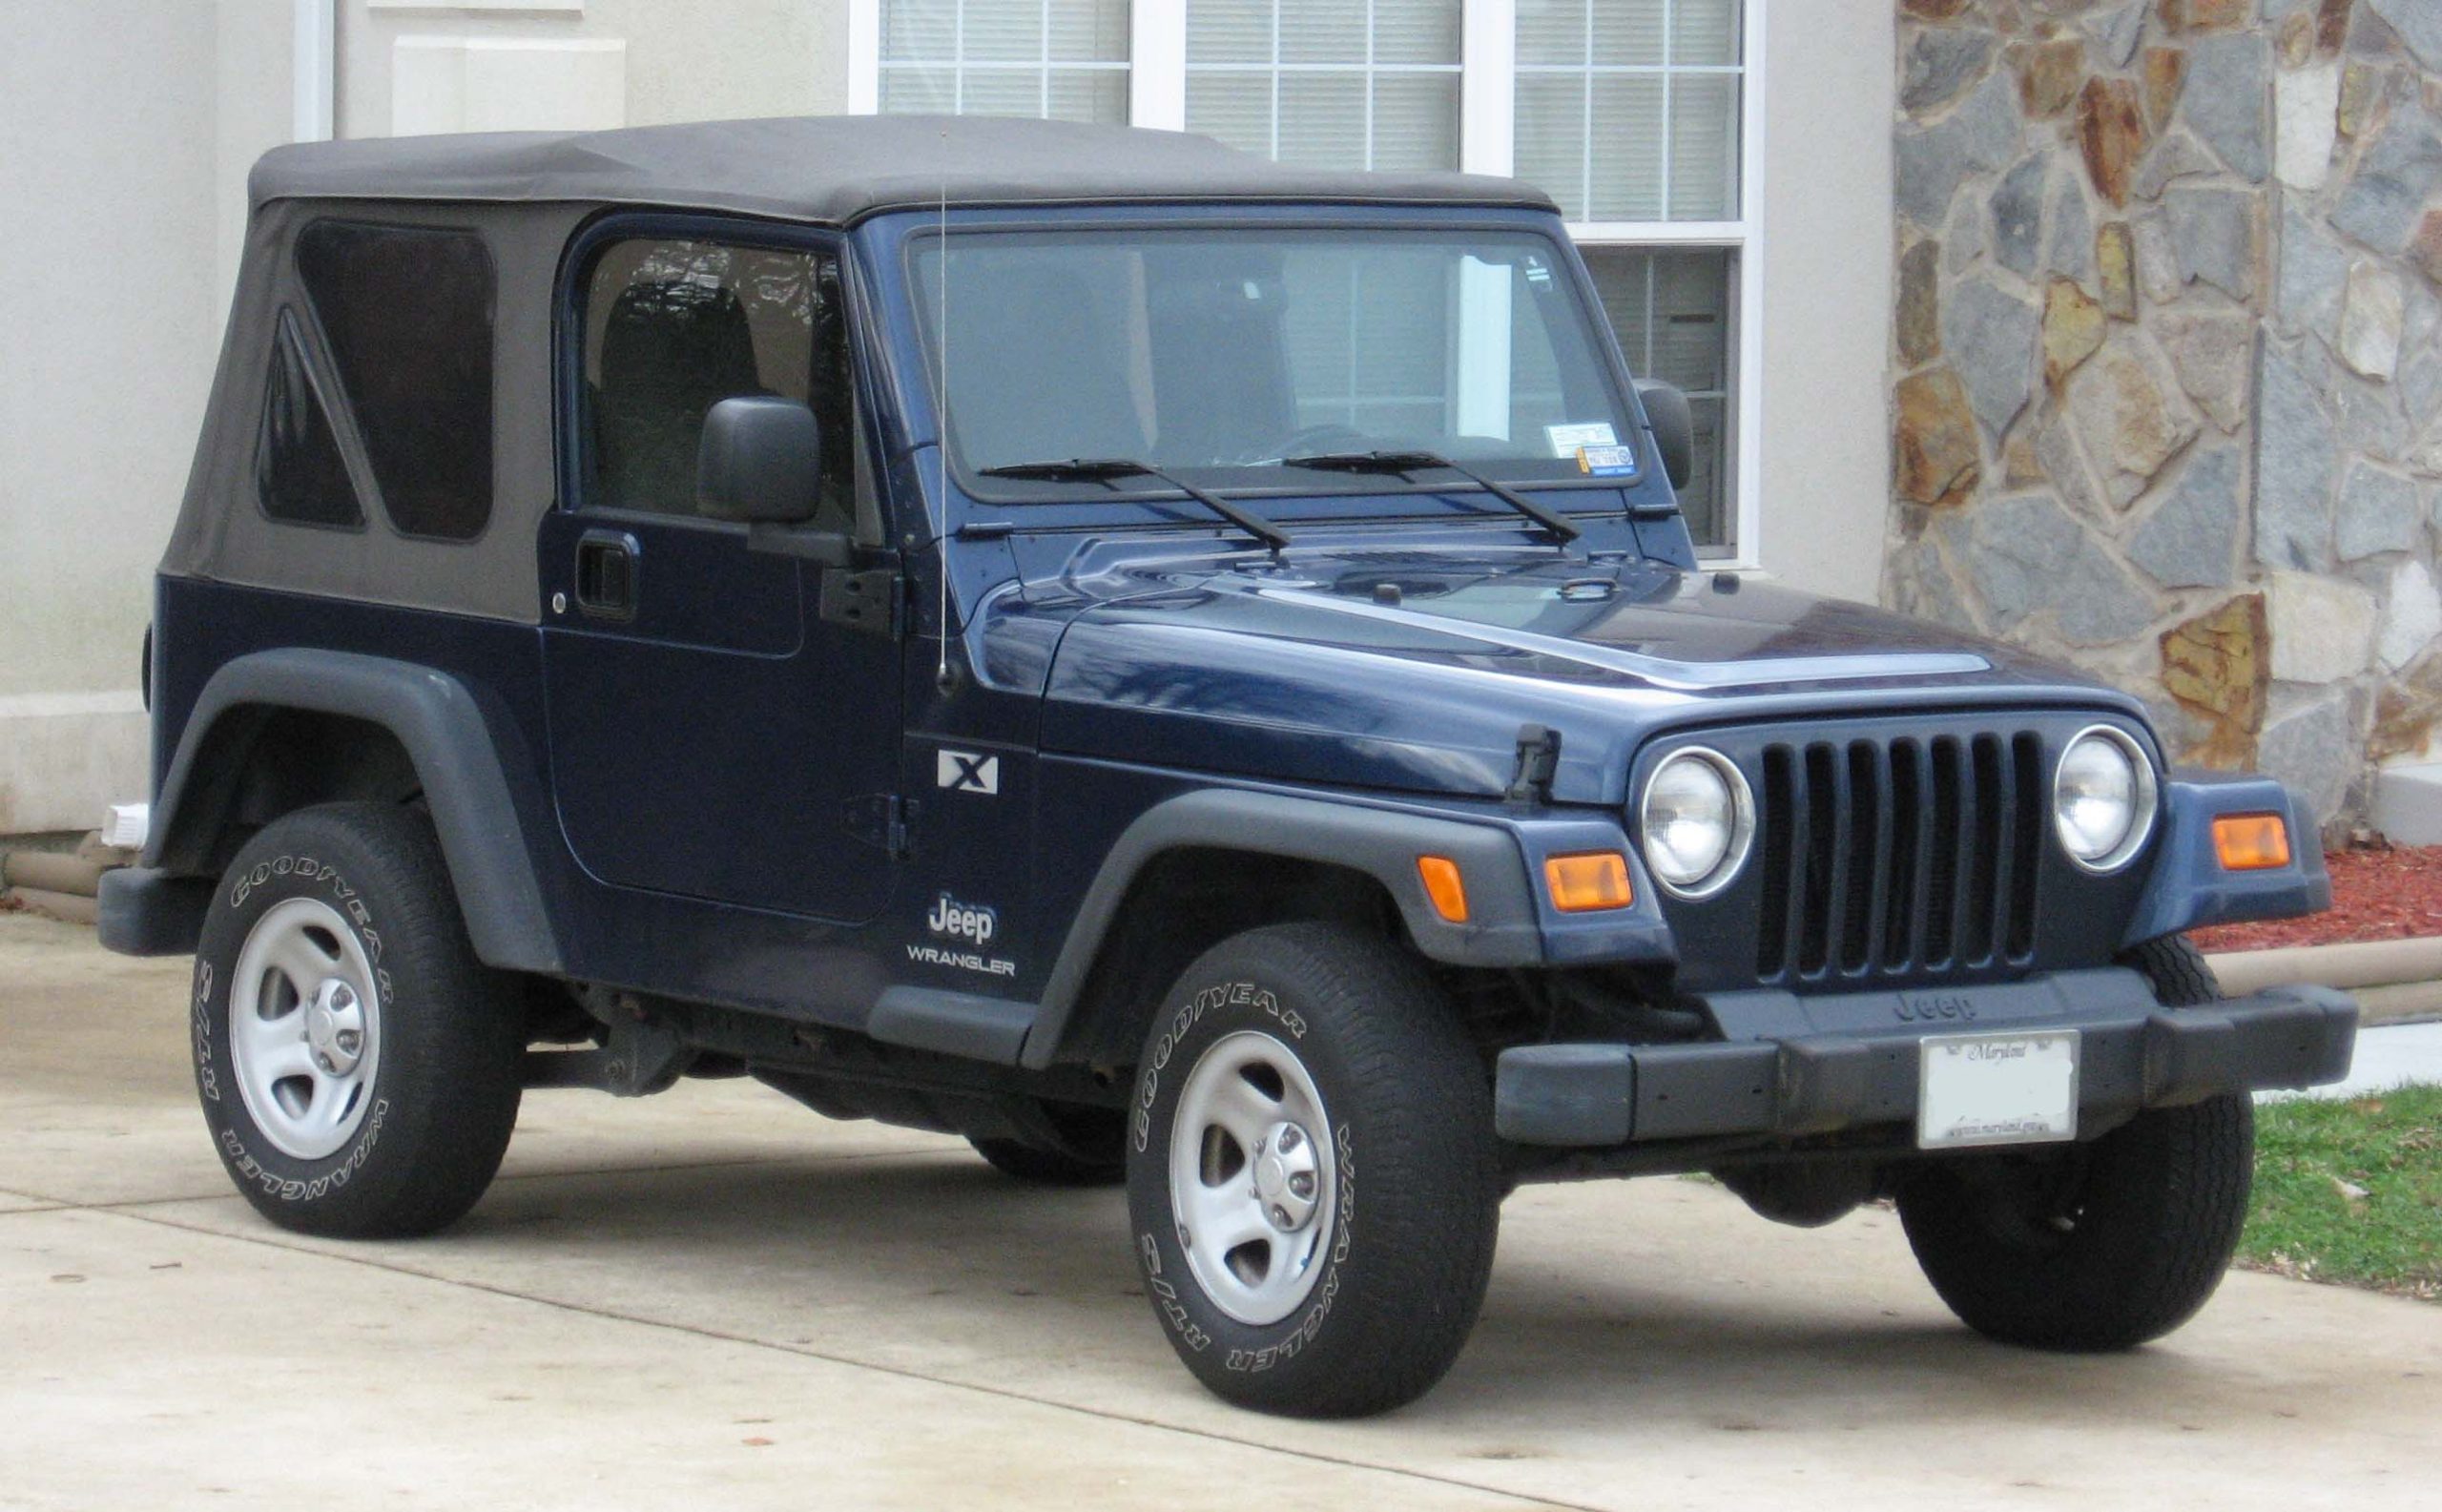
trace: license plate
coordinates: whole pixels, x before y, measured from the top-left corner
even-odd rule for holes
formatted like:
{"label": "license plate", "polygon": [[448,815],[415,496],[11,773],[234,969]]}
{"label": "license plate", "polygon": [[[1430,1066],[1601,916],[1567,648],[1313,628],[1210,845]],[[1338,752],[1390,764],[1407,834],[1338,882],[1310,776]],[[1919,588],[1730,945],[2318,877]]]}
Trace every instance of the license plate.
{"label": "license plate", "polygon": [[1917,1144],[1924,1150],[2065,1141],[2076,1138],[2080,1038],[2076,1030],[2057,1030],[2035,1033],[1997,1033],[1930,1037],[1922,1041]]}

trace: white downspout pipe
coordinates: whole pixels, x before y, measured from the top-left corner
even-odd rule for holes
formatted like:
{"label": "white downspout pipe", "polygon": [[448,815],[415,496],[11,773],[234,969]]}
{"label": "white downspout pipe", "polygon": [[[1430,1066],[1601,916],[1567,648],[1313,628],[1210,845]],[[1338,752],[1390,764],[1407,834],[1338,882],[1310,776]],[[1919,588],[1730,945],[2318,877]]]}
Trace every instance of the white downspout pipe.
{"label": "white downspout pipe", "polygon": [[331,140],[336,135],[337,18],[338,0],[293,0],[292,141],[304,142]]}

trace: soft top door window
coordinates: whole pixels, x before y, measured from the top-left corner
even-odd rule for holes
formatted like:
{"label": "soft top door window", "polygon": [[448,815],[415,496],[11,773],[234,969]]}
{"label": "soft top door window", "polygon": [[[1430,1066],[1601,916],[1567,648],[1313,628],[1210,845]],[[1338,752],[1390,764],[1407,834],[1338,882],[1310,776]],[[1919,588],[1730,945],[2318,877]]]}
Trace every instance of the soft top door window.
{"label": "soft top door window", "polygon": [[297,267],[337,368],[385,514],[403,535],[459,541],[479,537],[488,524],[493,501],[493,321],[495,276],[488,249],[472,231],[323,219],[306,227],[296,242]]}
{"label": "soft top door window", "polygon": [[587,281],[582,382],[588,428],[583,504],[590,508],[694,515],[697,452],[705,417],[726,398],[769,395],[805,402],[817,414],[824,455],[817,526],[843,531],[853,528],[853,426],[845,306],[835,257],[808,250],[759,248],[694,238],[636,238],[612,242],[597,257]]}

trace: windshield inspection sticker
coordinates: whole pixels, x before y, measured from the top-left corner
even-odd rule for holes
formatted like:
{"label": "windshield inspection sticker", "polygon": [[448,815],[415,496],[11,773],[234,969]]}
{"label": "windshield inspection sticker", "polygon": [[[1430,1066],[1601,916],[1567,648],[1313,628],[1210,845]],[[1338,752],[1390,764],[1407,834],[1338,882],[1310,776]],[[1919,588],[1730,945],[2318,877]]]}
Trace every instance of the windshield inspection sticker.
{"label": "windshield inspection sticker", "polygon": [[1581,448],[1591,446],[1608,446],[1616,444],[1616,436],[1612,425],[1606,422],[1551,425],[1544,426],[1552,456],[1561,459],[1576,457]]}
{"label": "windshield inspection sticker", "polygon": [[1621,445],[1580,445],[1577,451],[1577,460],[1581,472],[1599,477],[1633,475],[1637,469],[1634,447]]}

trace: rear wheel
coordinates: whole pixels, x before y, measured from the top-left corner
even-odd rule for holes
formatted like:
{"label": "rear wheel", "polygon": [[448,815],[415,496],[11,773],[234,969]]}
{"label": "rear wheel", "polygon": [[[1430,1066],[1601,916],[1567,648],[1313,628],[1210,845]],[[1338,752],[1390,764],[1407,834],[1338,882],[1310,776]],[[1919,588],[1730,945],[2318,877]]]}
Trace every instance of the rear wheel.
{"label": "rear wheel", "polygon": [[[2225,1274],[2246,1215],[2253,1163],[2252,1102],[2236,1092],[2189,1106],[2147,1110],[2090,1145],[1925,1164],[1901,1186],[1897,1203],[1905,1231],[1927,1277],[1951,1309],[1971,1327],[2004,1342],[2056,1350],[2105,1351],[2131,1348],[2175,1330],[2204,1305]],[[2124,963],[2146,973],[2160,1000],[2172,1006],[2213,1001],[2218,991],[2208,966],[2186,941],[2171,936],[2132,950]]]}
{"label": "rear wheel", "polygon": [[503,1155],[519,1108],[523,1022],[513,979],[481,965],[472,952],[430,823],[419,813],[388,805],[349,802],[299,811],[269,824],[238,854],[219,886],[197,948],[191,1023],[197,1082],[211,1136],[238,1189],[269,1219],[294,1231],[336,1236],[393,1236],[431,1232],[461,1217],[484,1192]]}
{"label": "rear wheel", "polygon": [[1149,1296],[1178,1356],[1209,1389],[1240,1405],[1294,1416],[1345,1417],[1382,1411],[1418,1398],[1446,1373],[1473,1326],[1489,1277],[1501,1191],[1485,1067],[1447,1004],[1414,959],[1380,940],[1334,925],[1293,924],[1252,930],[1218,944],[1185,972],[1143,1049],[1128,1154],[1128,1202]]}

